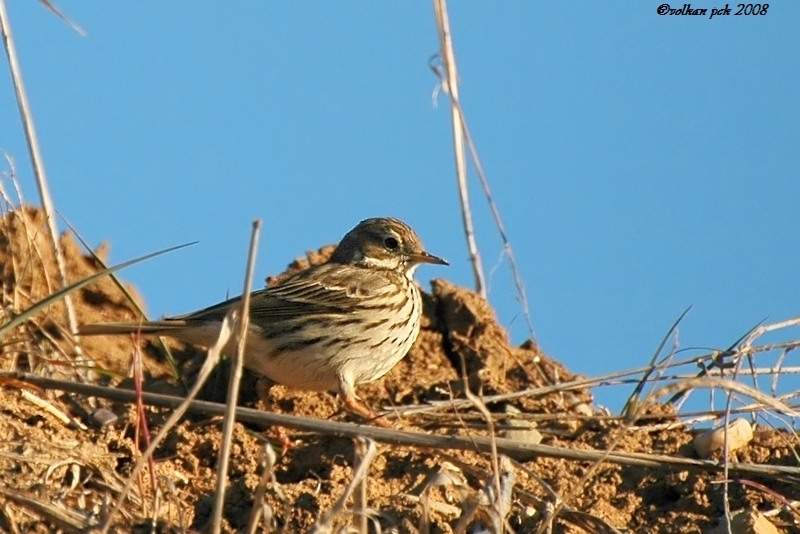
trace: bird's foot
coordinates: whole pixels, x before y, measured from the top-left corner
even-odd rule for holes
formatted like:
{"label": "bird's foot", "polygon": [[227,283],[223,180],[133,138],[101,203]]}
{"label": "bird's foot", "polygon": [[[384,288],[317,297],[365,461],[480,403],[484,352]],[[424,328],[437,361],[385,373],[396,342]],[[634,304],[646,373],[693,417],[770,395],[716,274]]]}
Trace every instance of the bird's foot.
{"label": "bird's foot", "polygon": [[346,397],[343,398],[343,403],[348,410],[360,416],[376,426],[384,428],[392,428],[392,424],[383,416],[380,416],[373,411],[356,397]]}

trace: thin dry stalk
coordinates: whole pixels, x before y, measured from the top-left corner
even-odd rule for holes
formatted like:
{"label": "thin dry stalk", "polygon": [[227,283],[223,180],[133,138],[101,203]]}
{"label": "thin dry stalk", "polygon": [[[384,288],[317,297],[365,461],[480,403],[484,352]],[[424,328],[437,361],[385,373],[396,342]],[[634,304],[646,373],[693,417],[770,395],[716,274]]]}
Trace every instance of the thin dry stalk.
{"label": "thin dry stalk", "polygon": [[20,534],[20,530],[16,523],[15,518],[13,507],[10,503],[4,501],[3,506],[0,506],[0,518],[2,518],[3,522],[8,529],[11,534]]}
{"label": "thin dry stalk", "polygon": [[[141,353],[138,342],[133,354],[133,377],[134,389],[137,395],[136,404],[136,421],[134,435],[134,442],[136,446],[135,452],[141,451],[141,442],[143,441],[146,447],[150,445],[151,435],[144,403],[142,399],[144,377]],[[146,460],[150,477],[150,484],[151,494],[155,500],[157,493],[157,482],[155,460],[151,457]],[[141,471],[137,477],[140,495],[145,496],[143,477]],[[148,514],[147,509],[147,502],[143,497],[142,502],[142,514],[145,518]],[[156,511],[156,504],[154,501],[153,506]]]}
{"label": "thin dry stalk", "polygon": [[756,351],[752,344],[757,338],[767,333],[782,329],[796,326],[800,326],[800,317],[794,318],[766,325],[761,325],[753,329],[752,331],[743,342],[740,347],[740,351],[743,353]]}
{"label": "thin dry stalk", "polygon": [[[469,389],[468,379],[465,374],[463,377],[464,391],[466,397],[478,410],[483,416],[487,424],[491,446],[491,457],[493,476],[492,478],[496,496],[501,494],[500,469],[500,462],[495,439],[496,435],[492,416],[484,402]],[[464,365],[462,360],[462,366]]]}
{"label": "thin dry stalk", "polygon": [[513,463],[509,457],[503,455],[500,460],[500,486],[498,494],[491,492],[491,487],[487,487],[484,491],[490,497],[491,503],[491,516],[492,526],[495,532],[504,532],[512,529],[507,529],[507,519],[511,512],[514,492],[514,488],[516,481],[516,472]]}
{"label": "thin dry stalk", "polygon": [[[178,519],[177,532],[186,532],[186,512],[179,498],[179,493],[172,479],[166,476],[159,477],[159,479],[162,485],[166,487],[166,496],[168,499],[168,505],[167,516],[170,516],[173,506],[174,506]],[[159,524],[155,520],[154,525]]]}
{"label": "thin dry stalk", "polygon": [[[19,302],[23,299],[33,303],[36,297],[32,294],[35,290],[35,276],[34,271],[38,266],[44,281],[44,294],[52,293],[52,284],[49,270],[36,238],[40,229],[31,225],[30,216],[20,203],[20,208],[11,210],[11,216],[19,221],[25,233],[25,250],[21,251],[10,250],[8,255],[12,260],[14,276],[17,281],[13,286],[15,307],[14,311],[19,312]],[[31,318],[31,325],[35,324],[41,334],[47,331],[40,325],[35,323],[35,319]],[[30,280],[30,292],[24,288],[23,280]],[[19,254],[21,262],[17,263],[15,252]],[[9,227],[13,226],[9,221]]]}
{"label": "thin dry stalk", "polygon": [[[254,494],[254,500],[247,526],[245,530],[246,534],[255,534],[258,528],[258,524],[263,514],[264,532],[270,532],[273,527],[273,520],[271,508],[265,499],[267,486],[270,482],[276,491],[280,492],[274,470],[276,460],[276,455],[271,445],[265,442],[263,449],[264,453],[264,467],[259,484]],[[283,501],[284,496],[279,493]]]}
{"label": "thin dry stalk", "polygon": [[718,389],[729,392],[736,392],[752,398],[760,403],[762,407],[767,406],[778,412],[794,417],[800,416],[800,411],[796,410],[779,400],[769,396],[743,384],[739,383],[734,380],[711,377],[704,377],[691,379],[664,386],[653,392],[650,399],[655,399],[678,392],[678,393],[695,389]]}
{"label": "thin dry stalk", "polygon": [[[630,430],[641,432],[650,432],[663,429],[665,430],[696,425],[698,423],[721,420],[725,414],[725,410],[708,410],[675,414],[677,420],[646,425],[641,423],[651,420],[664,421],[664,413],[650,413],[640,414],[637,419],[638,424]],[[569,413],[562,413],[542,414],[523,413],[514,415],[515,419],[533,422],[573,421],[578,422],[615,422],[624,421],[628,418],[616,415]],[[436,423],[440,428],[449,425],[455,426],[457,421],[459,427],[466,428],[476,427],[485,428],[484,422],[485,418],[482,414],[474,413],[431,413],[425,414],[428,420]],[[765,410],[762,404],[752,403],[731,409],[730,414],[748,414]],[[800,410],[800,406],[786,402],[793,397],[800,395],[800,392],[792,392],[777,399],[793,409]],[[502,425],[502,420],[509,416],[505,413],[492,412],[496,428],[501,429],[509,428]],[[774,417],[778,418],[786,429],[792,433],[792,423],[770,413]]]}
{"label": "thin dry stalk", "polygon": [[513,279],[529,332],[530,339],[535,340],[535,335],[525,285],[516,261],[510,241],[508,237],[498,209],[495,203],[474,142],[469,130],[464,112],[457,98],[453,100],[459,110],[462,122],[463,131],[475,170],[480,182],[502,241],[504,254],[508,257]]}
{"label": "thin dry stalk", "polygon": [[[784,374],[792,374],[797,372],[796,367],[784,367],[783,364],[789,353],[797,348],[797,346],[791,346],[793,347],[788,347],[781,351],[781,353],[773,368],[771,370],[773,378],[771,382],[771,389],[773,396],[777,396],[778,377]],[[755,371],[759,371],[757,368]]]}
{"label": "thin dry stalk", "polygon": [[446,0],[434,0],[434,4],[440,45],[440,53],[444,66],[444,74],[441,78],[443,87],[450,96],[452,117],[452,128],[457,179],[462,215],[462,221],[464,228],[475,280],[476,290],[482,297],[486,298],[486,288],[484,274],[474,232],[466,175],[466,164],[464,151],[463,120],[459,104],[457,68],[453,49],[446,3]]}
{"label": "thin dry stalk", "polygon": [[221,528],[225,491],[233,433],[236,417],[236,409],[239,393],[239,386],[241,381],[247,335],[249,324],[250,296],[255,266],[257,249],[261,226],[261,221],[256,219],[253,223],[240,310],[236,310],[238,331],[238,350],[231,369],[229,380],[227,402],[228,408],[224,417],[222,443],[220,449],[217,467],[217,482],[211,526],[211,532],[216,533],[220,532]]}
{"label": "thin dry stalk", "polygon": [[82,37],[84,37],[87,35],[85,31],[82,27],[77,24],[70,19],[51,2],[48,0],[39,0],[44,6],[52,12],[59,18],[68,25],[77,33]]}
{"label": "thin dry stalk", "polygon": [[[800,520],[800,509],[797,502],[791,501],[779,493],[763,484],[751,480],[745,479],[727,480],[723,481],[727,483],[732,482],[737,483],[742,485],[752,487],[773,498],[781,504],[781,510],[786,510],[794,516],[795,524]],[[766,512],[764,515],[770,514],[770,512]]]}
{"label": "thin dry stalk", "polygon": [[503,244],[503,252],[508,257],[513,279],[529,332],[530,338],[536,340],[526,290],[514,254],[498,209],[494,200],[473,139],[469,130],[464,111],[459,100],[457,67],[454,54],[447,10],[446,0],[434,0],[442,60],[444,64],[444,72],[435,71],[440,78],[440,83],[450,97],[451,102],[454,145],[458,186],[462,210],[462,217],[473,267],[477,292],[486,299],[486,289],[481,259],[477,249],[472,222],[466,179],[466,164],[464,158],[464,147],[465,141],[482,188]]}
{"label": "thin dry stalk", "polygon": [[[1,181],[0,184],[0,194],[5,203],[2,213],[2,219],[6,232],[10,232],[11,222],[7,216],[11,213],[15,213],[18,206],[23,206],[24,204],[20,187],[16,177],[16,168],[14,160],[10,155],[4,152],[4,156],[9,166],[9,172],[7,177],[13,186],[17,196],[17,201],[16,203],[11,199]],[[5,311],[7,305],[6,296],[11,298],[11,309],[16,311],[20,309],[20,302],[18,284],[14,284],[9,297],[4,290],[2,294],[3,301],[2,306]],[[10,369],[16,369],[19,352],[15,351],[7,356]],[[12,271],[18,279],[18,267],[15,255],[11,252],[8,256]],[[2,177],[6,177],[5,172]]]}
{"label": "thin dry stalk", "polygon": [[46,412],[58,419],[63,425],[74,425],[81,430],[85,430],[88,428],[82,423],[72,418],[48,401],[26,390],[22,390],[20,393],[21,397]]}
{"label": "thin dry stalk", "polygon": [[[21,208],[13,211],[13,216],[21,221],[22,226],[25,230],[27,249],[22,255],[23,261],[21,270],[15,272],[15,274],[19,273],[20,279],[29,278],[32,282],[34,278],[33,270],[35,269],[34,260],[38,261],[46,289],[46,293],[52,293],[53,289],[49,271],[42,252],[36,238],[39,234],[39,227],[32,227],[28,213],[21,205]],[[31,295],[24,295],[32,302],[33,298]],[[33,289],[33,281],[30,288]],[[19,291],[25,291],[20,288]]]}
{"label": "thin dry stalk", "polygon": [[6,177],[6,173],[1,174],[4,178],[7,177],[12,183],[17,198],[17,202],[13,202],[3,186],[0,183],[0,194],[5,202],[7,203],[9,211],[17,206],[21,206],[25,205],[21,189],[16,178],[16,167],[14,158],[6,152],[2,151],[3,155],[7,162],[9,167],[9,172]]}
{"label": "thin dry stalk", "polygon": [[346,489],[336,502],[332,508],[322,515],[312,531],[312,534],[327,534],[333,532],[333,521],[335,517],[345,510],[347,500],[349,499],[361,484],[364,484],[370,467],[377,453],[377,446],[373,440],[359,436],[355,440],[362,440],[366,450],[362,457],[360,462],[355,471],[352,480]]}
{"label": "thin dry stalk", "polygon": [[[367,487],[368,477],[365,477],[359,481],[353,496],[353,526],[359,534],[368,534],[368,528]],[[354,468],[357,472],[368,458],[370,442],[374,447],[374,443],[362,438],[356,438],[354,441]]]}
{"label": "thin dry stalk", "polygon": [[[730,463],[729,436],[730,421],[733,399],[733,392],[729,390],[725,392],[726,398],[725,414],[723,420],[723,457],[722,461],[723,465],[723,506],[726,525],[729,530],[731,529],[732,512],[730,506],[729,490],[730,488],[728,471]],[[743,360],[742,358],[737,358],[734,370],[733,380],[736,380],[739,374]],[[749,353],[748,358],[753,357]]]}
{"label": "thin dry stalk", "polygon": [[39,514],[41,517],[45,518],[48,523],[70,532],[85,532],[95,525],[88,522],[84,514],[65,508],[54,503],[43,502],[40,495],[29,495],[6,488],[0,487],[0,496],[1,496]]}
{"label": "thin dry stalk", "polygon": [[[711,357],[707,361],[703,360],[698,360],[697,365],[702,370],[695,376],[700,377],[709,375],[713,370],[719,370],[720,375],[724,375],[726,370],[738,365],[738,363],[742,356],[746,356],[751,359],[753,355],[751,351],[742,352],[741,347],[741,343],[758,329],[754,327],[742,336],[726,349],[712,352]],[[684,402],[686,402],[691,390],[675,394],[667,403],[675,405],[676,410],[680,410]],[[713,398],[714,392],[712,389],[711,393],[713,405]],[[727,361],[728,357],[733,361]]]}
{"label": "thin dry stalk", "polygon": [[[68,283],[65,259],[58,238],[55,216],[55,209],[50,192],[43,160],[34,123],[29,104],[11,30],[10,22],[4,0],[0,0],[0,25],[12,78],[14,84],[18,106],[25,131],[26,138],[43,210],[46,216],[51,240],[51,244],[58,268],[62,288],[67,287]],[[77,331],[77,320],[73,303],[71,298],[68,294],[64,299],[67,323],[72,332]],[[78,338],[75,336],[75,353],[78,361],[83,361]]]}

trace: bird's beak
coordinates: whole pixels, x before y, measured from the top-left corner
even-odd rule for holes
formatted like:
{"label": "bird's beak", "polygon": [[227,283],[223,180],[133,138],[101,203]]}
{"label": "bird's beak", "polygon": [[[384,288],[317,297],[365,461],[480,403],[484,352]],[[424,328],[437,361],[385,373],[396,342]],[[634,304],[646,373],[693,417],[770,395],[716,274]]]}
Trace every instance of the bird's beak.
{"label": "bird's beak", "polygon": [[415,262],[420,263],[425,263],[443,265],[450,265],[447,261],[443,259],[423,251],[424,252],[414,253],[409,255],[410,259]]}

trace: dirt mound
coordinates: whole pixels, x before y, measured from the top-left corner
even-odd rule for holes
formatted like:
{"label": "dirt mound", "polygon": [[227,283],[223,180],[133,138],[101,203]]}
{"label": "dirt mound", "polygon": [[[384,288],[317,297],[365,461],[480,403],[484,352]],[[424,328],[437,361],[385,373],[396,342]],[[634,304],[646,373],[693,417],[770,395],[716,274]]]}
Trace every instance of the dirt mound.
{"label": "dirt mound", "polygon": [[[726,508],[771,510],[800,497],[800,486],[778,475],[753,475],[722,490],[723,472],[673,464],[569,459],[551,455],[515,456],[516,461],[476,452],[380,444],[366,480],[366,514],[385,532],[436,532],[500,530],[503,518],[507,531],[532,532],[552,524],[554,532],[705,532],[717,525]],[[669,406],[649,407],[650,418],[629,423],[594,412],[590,391],[578,387],[565,391],[548,387],[580,378],[545,355],[532,341],[514,348],[489,305],[473,292],[436,279],[425,299],[425,319],[419,339],[408,355],[384,379],[358,389],[367,405],[403,414],[402,428],[441,435],[488,436],[485,415],[464,402],[465,385],[488,401],[495,434],[519,441],[533,440],[532,424],[541,435],[543,444],[570,451],[635,452],[693,459],[692,435]],[[10,532],[78,531],[102,521],[131,472],[144,441],[136,409],[99,399],[27,387],[7,375],[0,381],[0,530]],[[175,532],[201,530],[210,518],[222,421],[188,417],[171,432],[113,520],[113,530]],[[354,478],[354,440],[292,431],[298,445],[276,461],[263,501],[271,526],[282,532],[308,532],[335,504]],[[4,338],[2,369],[117,384],[128,375],[137,344],[129,338],[101,337],[80,340],[84,356],[96,367],[88,376],[77,362],[72,338],[67,331],[63,306],[58,302]],[[27,207],[6,214],[0,222],[0,268],[6,321],[53,291],[59,285],[41,212]],[[225,512],[225,531],[244,529],[262,477],[265,442],[260,430],[236,425]],[[119,288],[108,277],[74,294],[80,323],[132,320],[137,316]],[[797,467],[797,437],[781,431],[758,432],[749,446],[733,453],[734,461]],[[331,394],[272,389],[273,402],[285,413],[325,419],[351,420]],[[175,384],[162,353],[147,343],[142,354],[148,387]],[[99,270],[99,262],[84,255],[70,236],[61,237],[72,282]],[[203,357],[196,350],[175,345],[179,363],[188,377]],[[289,273],[325,260],[333,248],[326,247],[290,264]],[[359,523],[351,499],[333,520],[335,530]],[[143,409],[153,434],[169,414],[166,409]],[[99,429],[91,425],[99,408],[115,413],[119,419]],[[786,512],[769,519],[786,532],[799,531]],[[251,377],[245,378],[242,403],[255,406]],[[206,398],[219,399],[222,380],[212,380]],[[510,488],[494,509],[489,504],[497,488]],[[64,424],[47,406],[70,415],[72,422]]]}

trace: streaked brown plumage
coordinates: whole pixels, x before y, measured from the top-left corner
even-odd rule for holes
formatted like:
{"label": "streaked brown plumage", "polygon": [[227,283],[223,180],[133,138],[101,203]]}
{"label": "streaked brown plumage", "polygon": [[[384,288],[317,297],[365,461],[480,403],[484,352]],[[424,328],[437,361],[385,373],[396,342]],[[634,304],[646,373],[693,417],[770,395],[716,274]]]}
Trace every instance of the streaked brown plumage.
{"label": "streaked brown plumage", "polygon": [[[374,218],[363,221],[344,236],[329,261],[301,272],[275,287],[254,292],[251,296],[249,329],[244,365],[275,382],[294,388],[339,392],[347,408],[369,418],[373,413],[357,400],[354,386],[379,379],[405,356],[419,333],[422,308],[420,293],[412,278],[414,270],[420,263],[447,264],[444,260],[427,253],[415,232],[404,222],[391,218]],[[78,332],[82,335],[141,333],[174,337],[188,343],[209,346],[216,342],[220,324],[227,312],[241,300],[237,297],[202,310],[174,318],[142,323],[113,323],[82,326]]]}

